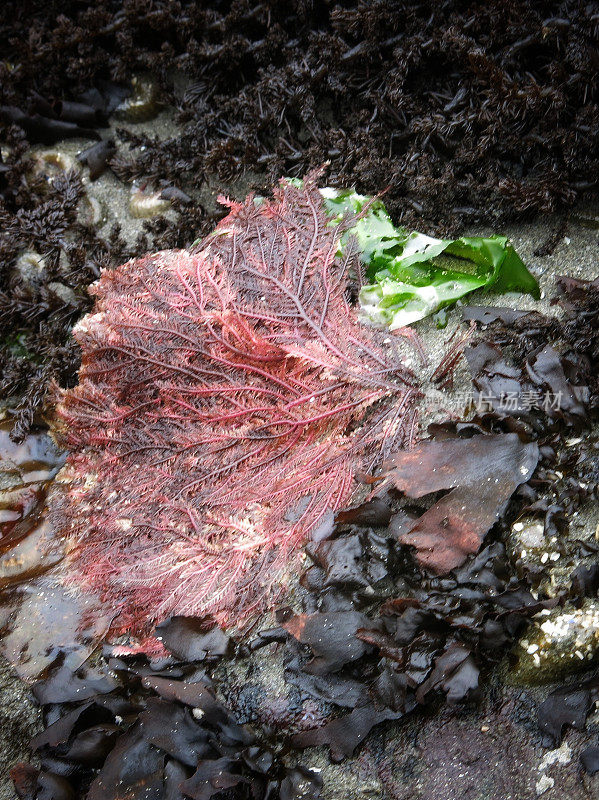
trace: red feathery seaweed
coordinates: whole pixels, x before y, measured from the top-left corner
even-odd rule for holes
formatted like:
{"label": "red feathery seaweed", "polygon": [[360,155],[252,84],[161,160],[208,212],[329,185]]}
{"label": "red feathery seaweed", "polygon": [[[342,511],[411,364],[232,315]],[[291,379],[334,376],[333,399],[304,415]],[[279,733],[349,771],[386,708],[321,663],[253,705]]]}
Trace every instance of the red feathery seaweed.
{"label": "red feathery seaweed", "polygon": [[78,387],[62,392],[58,408],[61,439],[71,454],[51,500],[51,516],[58,529],[70,535],[70,574],[79,586],[97,591],[120,615],[114,630],[142,632],[155,620],[174,614],[209,614],[224,625],[238,625],[270,604],[292,569],[301,545],[326,514],[351,500],[354,472],[372,469],[380,458],[413,438],[415,388],[391,341],[359,324],[345,297],[349,267],[360,268],[351,246],[343,258],[336,254],[341,234],[356,221],[349,218],[331,226],[312,175],[300,189],[283,181],[271,200],[224,201],[231,211],[212,234],[191,251],[166,251],[129,262],[103,274],[92,290],[97,304],[74,330],[83,354]]}

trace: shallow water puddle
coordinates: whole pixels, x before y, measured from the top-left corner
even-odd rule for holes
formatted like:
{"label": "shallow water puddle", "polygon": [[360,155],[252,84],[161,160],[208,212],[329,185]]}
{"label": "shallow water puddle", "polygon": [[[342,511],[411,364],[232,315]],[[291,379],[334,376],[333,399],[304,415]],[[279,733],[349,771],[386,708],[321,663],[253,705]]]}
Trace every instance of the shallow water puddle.
{"label": "shallow water puddle", "polygon": [[86,629],[82,623],[86,610],[94,605],[95,597],[82,598],[69,592],[60,585],[59,575],[56,571],[39,577],[16,590],[5,592],[0,609],[0,629],[3,634],[0,644],[0,652],[14,667],[18,675],[25,680],[33,680],[39,677],[60,657],[71,671],[76,671],[90,655],[99,639],[108,629],[111,619],[99,620],[95,616],[93,625]]}
{"label": "shallow water puddle", "polygon": [[10,439],[10,424],[0,425],[0,554],[3,558],[0,562],[0,589],[3,585],[5,578],[16,574],[17,563],[10,560],[11,551],[39,524],[47,491],[50,483],[64,463],[66,454],[59,450],[47,431],[39,430],[29,435],[19,444]]}
{"label": "shallow water puddle", "polygon": [[29,435],[19,444],[10,439],[10,424],[0,425],[0,653],[12,664],[23,679],[32,680],[45,671],[62,654],[74,669],[88,657],[96,640],[106,629],[109,622],[98,621],[87,631],[82,621],[87,607],[95,602],[92,596],[84,600],[70,592],[62,585],[60,563],[64,555],[64,543],[53,531],[44,516],[45,499],[52,481],[64,463],[66,454],[59,450],[46,430],[41,429]]}
{"label": "shallow water puddle", "polygon": [[61,558],[60,542],[56,539],[43,517],[45,499],[51,482],[64,463],[66,454],[58,448],[46,430],[41,429],[30,434],[19,444],[10,439],[10,425],[6,423],[0,426],[0,590],[14,583],[34,577],[44,572]]}

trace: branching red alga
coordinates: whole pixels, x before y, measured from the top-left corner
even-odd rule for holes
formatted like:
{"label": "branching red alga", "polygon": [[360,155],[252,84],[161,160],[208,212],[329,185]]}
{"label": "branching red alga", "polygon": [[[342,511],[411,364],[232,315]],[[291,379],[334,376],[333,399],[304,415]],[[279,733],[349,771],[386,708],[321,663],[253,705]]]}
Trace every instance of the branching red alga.
{"label": "branching red alga", "polygon": [[83,353],[78,387],[61,392],[57,410],[60,438],[71,454],[49,504],[52,523],[70,539],[69,576],[78,587],[95,591],[120,614],[113,630],[144,633],[152,622],[173,614],[210,615],[224,625],[238,626],[272,603],[294,568],[302,545],[327,514],[347,504],[356,490],[355,473],[372,470],[382,457],[413,438],[417,391],[394,346],[380,332],[361,326],[346,297],[349,270],[360,270],[351,246],[343,259],[336,254],[340,237],[352,224],[352,218],[331,226],[312,176],[301,189],[282,182],[271,200],[224,201],[231,211],[212,234],[191,251],[158,252],[104,273],[92,289],[96,307],[74,330]]}

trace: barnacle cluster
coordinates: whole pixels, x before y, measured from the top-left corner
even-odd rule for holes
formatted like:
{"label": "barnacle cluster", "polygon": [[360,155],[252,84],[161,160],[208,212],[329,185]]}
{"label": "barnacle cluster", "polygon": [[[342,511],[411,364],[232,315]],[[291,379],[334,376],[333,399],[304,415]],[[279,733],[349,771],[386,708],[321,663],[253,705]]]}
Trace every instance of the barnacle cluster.
{"label": "barnacle cluster", "polygon": [[591,666],[599,652],[599,602],[589,599],[584,601],[580,608],[564,608],[558,607],[552,610],[543,610],[533,620],[529,629],[516,647],[518,662],[511,674],[512,680],[523,683],[546,683],[561,678],[574,671],[583,671]]}

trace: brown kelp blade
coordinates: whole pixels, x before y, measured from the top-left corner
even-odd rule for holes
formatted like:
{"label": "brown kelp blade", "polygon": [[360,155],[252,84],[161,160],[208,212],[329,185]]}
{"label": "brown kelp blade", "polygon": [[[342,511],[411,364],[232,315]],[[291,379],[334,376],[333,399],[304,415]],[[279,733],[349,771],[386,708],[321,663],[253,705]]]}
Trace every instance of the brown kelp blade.
{"label": "brown kelp blade", "polygon": [[539,456],[537,444],[521,442],[515,433],[476,436],[470,439],[428,440],[409,451],[400,452],[387,462],[384,469],[387,480],[408,497],[417,498],[445,489],[452,489],[416,520],[397,515],[397,525],[391,520],[391,527],[402,544],[413,546],[416,550],[415,556],[419,564],[439,574],[443,574],[462,564],[468,555],[478,550],[486,534],[502,513],[515,489],[530,478],[536,466]]}

